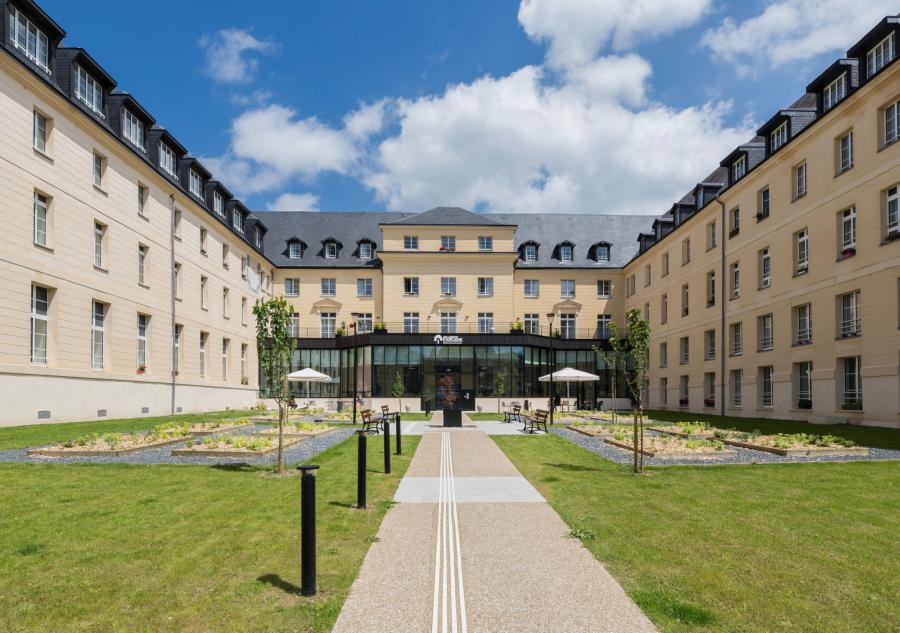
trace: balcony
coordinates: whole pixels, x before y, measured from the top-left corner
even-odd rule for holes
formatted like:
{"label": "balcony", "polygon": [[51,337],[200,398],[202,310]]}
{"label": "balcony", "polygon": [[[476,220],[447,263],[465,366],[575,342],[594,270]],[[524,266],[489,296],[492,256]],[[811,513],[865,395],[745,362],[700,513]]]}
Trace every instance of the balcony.
{"label": "balcony", "polygon": [[385,335],[422,334],[490,335],[499,336],[509,335],[551,337],[560,340],[607,341],[610,337],[610,329],[606,327],[558,327],[555,323],[552,332],[549,326],[520,321],[504,324],[494,321],[489,331],[485,331],[485,324],[479,324],[477,317],[469,321],[459,320],[452,326],[442,326],[440,320],[429,321],[422,319],[417,322],[378,322],[361,324],[340,322],[336,325],[301,327],[291,327],[288,334],[294,339],[332,339],[367,334]]}

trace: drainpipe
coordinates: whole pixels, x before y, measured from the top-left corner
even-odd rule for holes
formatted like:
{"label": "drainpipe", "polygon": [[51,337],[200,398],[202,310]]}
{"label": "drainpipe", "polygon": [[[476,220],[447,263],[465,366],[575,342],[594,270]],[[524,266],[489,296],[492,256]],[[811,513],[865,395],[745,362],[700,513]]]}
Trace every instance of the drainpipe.
{"label": "drainpipe", "polygon": [[176,372],[177,357],[176,340],[176,288],[175,265],[175,198],[174,194],[170,194],[170,284],[171,288],[170,295],[171,325],[170,329],[172,358],[171,369],[171,391],[170,414],[173,415],[176,413]]}
{"label": "drainpipe", "polygon": [[721,243],[720,268],[721,269],[720,284],[721,291],[720,322],[720,392],[719,396],[720,406],[720,415],[725,416],[725,383],[726,385],[725,372],[726,344],[725,311],[726,294],[725,290],[726,284],[726,256],[725,252],[726,238],[726,205],[721,201],[718,191],[715,196],[716,202],[720,205],[721,231],[722,238]]}

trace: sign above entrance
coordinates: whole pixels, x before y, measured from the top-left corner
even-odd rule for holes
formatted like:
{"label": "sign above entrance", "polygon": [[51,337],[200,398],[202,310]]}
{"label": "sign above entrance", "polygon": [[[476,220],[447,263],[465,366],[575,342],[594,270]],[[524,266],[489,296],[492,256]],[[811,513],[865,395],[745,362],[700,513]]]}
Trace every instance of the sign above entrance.
{"label": "sign above entrance", "polygon": [[462,337],[455,335],[448,335],[436,334],[433,339],[434,343],[438,345],[461,345],[463,341]]}

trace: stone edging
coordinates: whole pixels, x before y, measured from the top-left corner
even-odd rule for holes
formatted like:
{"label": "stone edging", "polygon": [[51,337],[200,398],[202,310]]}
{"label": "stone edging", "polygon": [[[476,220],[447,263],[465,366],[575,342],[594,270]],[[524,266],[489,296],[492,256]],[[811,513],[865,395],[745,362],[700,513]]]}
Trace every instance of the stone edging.
{"label": "stone edging", "polygon": [[190,435],[176,439],[167,440],[130,448],[126,449],[106,450],[63,450],[50,447],[35,449],[27,451],[26,455],[31,456],[59,457],[104,456],[117,456],[152,448],[157,448],[168,445],[180,443],[191,439]]}

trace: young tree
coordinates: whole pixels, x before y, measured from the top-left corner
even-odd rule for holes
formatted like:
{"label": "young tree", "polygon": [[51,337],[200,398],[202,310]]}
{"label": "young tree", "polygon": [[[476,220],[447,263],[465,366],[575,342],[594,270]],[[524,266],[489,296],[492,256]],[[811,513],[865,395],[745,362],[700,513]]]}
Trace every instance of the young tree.
{"label": "young tree", "polygon": [[649,350],[651,334],[651,330],[648,322],[642,319],[640,310],[632,309],[626,314],[626,341],[628,349],[628,356],[632,365],[631,373],[626,372],[628,386],[635,404],[634,411],[634,472],[639,473],[643,471],[643,451],[644,439],[643,416],[643,401],[645,390],[648,384],[649,366]]}
{"label": "young tree", "polygon": [[498,412],[501,410],[500,401],[505,394],[505,376],[502,372],[498,372],[495,377],[494,384],[494,392],[498,399]]}
{"label": "young tree", "polygon": [[613,322],[608,324],[610,350],[601,349],[595,345],[593,349],[603,360],[607,369],[610,369],[612,373],[611,394],[612,400],[612,417],[614,425],[617,421],[617,410],[616,406],[618,373],[619,369],[623,364],[626,357],[626,345],[625,340],[619,337],[617,325]]}
{"label": "young tree", "polygon": [[274,399],[278,407],[279,418],[278,449],[278,474],[284,476],[284,445],[283,436],[284,426],[287,416],[287,408],[291,396],[287,381],[287,375],[295,340],[289,336],[290,323],[293,312],[293,306],[287,303],[283,297],[273,297],[267,300],[258,300],[252,309],[256,320],[256,333],[259,364],[269,397]]}
{"label": "young tree", "polygon": [[398,411],[402,412],[402,397],[405,392],[405,386],[401,374],[398,370],[395,374],[394,382],[392,388],[392,393],[393,397],[398,398]]}

